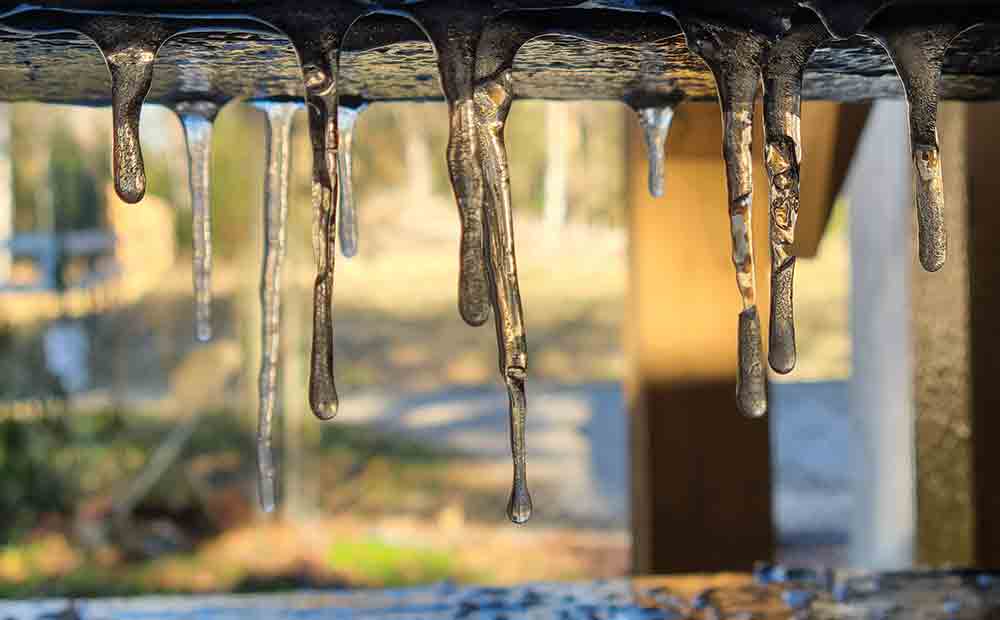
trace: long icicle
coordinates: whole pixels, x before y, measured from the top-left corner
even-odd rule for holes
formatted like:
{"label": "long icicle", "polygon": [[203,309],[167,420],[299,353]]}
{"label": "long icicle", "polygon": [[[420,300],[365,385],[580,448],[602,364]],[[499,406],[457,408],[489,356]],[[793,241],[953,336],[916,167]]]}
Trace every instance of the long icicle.
{"label": "long icicle", "polygon": [[647,106],[635,109],[642,130],[647,151],[648,167],[648,186],[650,194],[655,197],[663,197],[665,190],[665,173],[666,143],[673,118],[675,107],[674,102],[656,106]]}
{"label": "long icicle", "polygon": [[183,101],[170,106],[180,119],[184,132],[187,151],[193,237],[193,282],[195,302],[195,337],[202,342],[208,342],[212,336],[211,308],[212,300],[211,280],[212,276],[211,196],[210,173],[213,124],[220,107],[212,101]]}
{"label": "long icicle", "polygon": [[771,295],[768,357],[771,368],[784,375],[795,367],[796,353],[793,301],[793,283],[796,258],[791,254],[800,202],[800,187],[799,170],[802,158],[801,135],[801,90],[804,69],[813,51],[829,36],[821,23],[797,25],[770,49],[763,69],[765,138],[765,165],[769,178],[769,232],[771,267]]}
{"label": "long icicle", "polygon": [[314,415],[323,420],[332,419],[337,413],[339,400],[335,384],[334,367],[332,307],[336,250],[336,197],[338,190],[338,90],[337,86],[340,44],[352,19],[347,19],[342,22],[328,25],[323,33],[314,33],[301,40],[292,39],[299,53],[305,85],[310,137],[313,151],[313,170],[312,193],[314,220],[313,243],[317,261],[317,274],[314,285],[313,331],[309,386],[309,402]]}
{"label": "long icicle", "polygon": [[297,53],[302,71],[313,161],[312,199],[314,216],[313,247],[317,265],[313,299],[313,333],[310,360],[309,395],[310,407],[316,417],[325,421],[336,416],[339,404],[334,375],[334,354],[332,308],[336,251],[336,197],[338,190],[338,76],[340,51],[344,37],[353,23],[370,9],[351,3],[317,3],[317,11],[288,10],[279,5],[267,4],[252,11],[255,16],[273,25],[288,36]]}
{"label": "long icicle", "polygon": [[339,153],[338,157],[340,190],[338,210],[339,216],[338,230],[342,256],[350,258],[356,255],[358,250],[359,230],[358,208],[354,194],[352,174],[352,149],[354,128],[358,118],[367,107],[368,103],[360,102],[355,105],[345,105],[342,101],[338,108],[339,138]]}
{"label": "long icicle", "polygon": [[711,70],[716,81],[723,120],[723,151],[726,164],[733,260],[742,306],[739,318],[737,404],[743,415],[757,417],[766,414],[767,404],[765,368],[762,359],[762,338],[757,307],[751,219],[752,193],[752,159],[751,152],[754,103],[761,74],[761,67],[767,44],[765,37],[749,31],[725,27],[715,23],[692,19],[682,22],[690,49],[704,60]]}
{"label": "long icicle", "polygon": [[507,510],[509,518],[516,523],[524,523],[531,517],[532,505],[527,483],[525,443],[526,408],[525,385],[527,362],[526,337],[516,267],[509,167],[504,137],[505,124],[513,98],[511,71],[505,70],[498,75],[480,82],[475,89],[476,123],[479,137],[481,164],[486,183],[485,218],[487,263],[498,343],[500,368],[508,390],[511,442],[514,472],[512,490]]}
{"label": "long icicle", "polygon": [[267,121],[267,136],[263,219],[263,252],[260,291],[262,326],[262,341],[258,388],[259,392],[257,442],[258,481],[259,501],[264,512],[273,512],[277,499],[277,475],[273,450],[273,423],[277,402],[277,385],[279,366],[281,323],[281,270],[286,248],[286,224],[288,208],[289,175],[291,159],[291,131],[295,112],[303,106],[297,102],[262,102],[254,104],[265,113]]}
{"label": "long icicle", "polygon": [[[330,62],[325,70],[314,67],[311,80],[309,72],[306,79],[310,134],[313,148],[313,171],[312,194],[314,217],[314,249],[317,249],[317,274],[314,286],[313,331],[309,387],[309,398],[312,411],[320,419],[331,419],[336,415],[339,405],[334,376],[332,307],[335,253],[336,196],[338,179],[337,144],[337,98],[334,63]],[[315,73],[323,73],[326,77],[320,77]]]}
{"label": "long icicle", "polygon": [[[489,290],[483,247],[483,208],[484,192],[482,175],[479,169],[478,140],[474,124],[475,112],[472,94],[475,71],[476,50],[482,30],[482,17],[472,9],[452,14],[434,5],[418,6],[414,6],[414,17],[426,31],[435,47],[443,93],[449,109],[449,137],[446,156],[448,171],[460,218],[459,272],[457,302],[460,316],[469,326],[481,326],[490,316]],[[461,20],[456,21],[455,15],[462,16]]]}
{"label": "long icicle", "polygon": [[964,28],[951,24],[926,24],[918,26],[896,26],[894,21],[887,21],[888,24],[872,30],[871,34],[889,53],[904,87],[909,108],[911,150],[916,177],[916,201],[918,221],[918,244],[920,261],[925,270],[932,272],[939,270],[945,263],[947,251],[947,239],[944,220],[944,191],[937,131],[937,116],[941,71],[945,53],[951,42]]}
{"label": "long icicle", "polygon": [[512,489],[507,508],[508,518],[515,523],[525,523],[532,514],[532,500],[527,483],[525,438],[527,415],[525,384],[527,373],[527,345],[517,272],[510,180],[510,169],[504,134],[507,119],[513,99],[512,66],[517,52],[527,41],[541,33],[544,26],[515,16],[501,16],[491,20],[484,29],[476,54],[475,125],[479,146],[480,167],[485,181],[484,214],[485,254],[499,355],[499,365],[508,392],[511,448],[513,465]]}

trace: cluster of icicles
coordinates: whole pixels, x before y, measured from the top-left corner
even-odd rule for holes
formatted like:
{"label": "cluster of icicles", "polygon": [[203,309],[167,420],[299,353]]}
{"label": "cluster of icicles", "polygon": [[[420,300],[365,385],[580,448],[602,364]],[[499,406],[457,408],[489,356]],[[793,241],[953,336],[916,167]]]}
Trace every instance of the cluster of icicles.
{"label": "cluster of icicles", "polygon": [[[529,39],[558,29],[560,12],[517,14],[479,3],[411,2],[390,11],[418,23],[434,45],[451,120],[447,161],[461,222],[458,306],[464,322],[477,327],[493,316],[498,342],[500,371],[508,391],[514,474],[507,514],[513,522],[524,523],[532,513],[525,468],[525,440],[527,352],[515,257],[512,209],[504,127],[514,97],[512,67],[516,51]],[[799,206],[800,96],[804,68],[813,50],[833,37],[829,28],[816,20],[789,21],[782,32],[770,35],[680,11],[671,11],[693,52],[704,60],[715,77],[723,118],[733,260],[740,297],[738,407],[746,416],[762,416],[766,410],[766,375],[757,307],[751,221],[751,142],[754,102],[763,83],[766,170],[769,176],[771,273],[770,367],[781,374],[791,371],[795,362],[792,286],[795,257],[790,253]],[[313,246],[316,262],[309,400],[313,413],[325,421],[335,416],[339,405],[334,376],[332,308],[336,231],[345,257],[357,251],[357,215],[350,189],[350,132],[365,103],[338,98],[338,64],[344,35],[362,16],[379,11],[370,4],[343,2],[314,3],[306,9],[291,3],[260,2],[239,9],[260,26],[273,27],[290,38],[301,63],[313,154]],[[111,75],[114,131],[113,165],[116,191],[125,202],[139,202],[146,191],[138,129],[141,106],[150,87],[156,51],[173,35],[207,27],[188,16],[137,16],[37,9],[8,12],[1,24],[10,30],[37,35],[70,30],[89,36],[102,51]],[[939,79],[944,54],[951,40],[974,24],[907,26],[905,20],[885,20],[893,26],[863,30],[888,51],[902,79],[910,105],[912,153],[916,171],[920,261],[927,270],[938,270],[945,259],[942,183],[936,128]],[[291,121],[300,102],[256,102],[269,121],[261,291],[263,345],[259,381],[258,463],[260,500],[265,510],[273,510],[277,493],[272,441],[278,354],[281,267],[285,246]],[[197,339],[211,338],[211,231],[209,201],[209,159],[212,125],[221,101],[197,100],[172,103],[187,137],[194,226],[194,277]],[[680,98],[645,94],[631,101],[648,140],[651,193],[662,195],[664,147],[673,111]],[[662,27],[653,15],[621,12],[630,23],[615,32],[635,40],[654,40]],[[210,28],[246,30],[246,23],[215,19]]]}

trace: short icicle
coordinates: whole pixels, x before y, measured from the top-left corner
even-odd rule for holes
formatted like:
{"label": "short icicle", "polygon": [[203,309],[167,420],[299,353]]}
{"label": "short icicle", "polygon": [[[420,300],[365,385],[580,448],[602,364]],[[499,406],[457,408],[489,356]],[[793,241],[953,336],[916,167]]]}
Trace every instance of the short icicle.
{"label": "short icicle", "polygon": [[[931,23],[922,25],[898,25],[896,20],[886,20],[886,25],[877,26],[867,33],[884,47],[890,56],[904,87],[909,107],[910,134],[912,157],[916,174],[916,196],[919,258],[924,269],[930,272],[939,270],[945,263],[947,251],[947,240],[944,219],[944,192],[937,131],[937,114],[941,73],[945,53],[951,42],[964,29],[956,25]],[[900,20],[900,24],[913,22]]]}
{"label": "short icicle", "polygon": [[267,121],[267,136],[263,220],[263,252],[260,291],[262,326],[262,339],[259,381],[257,448],[259,501],[264,512],[273,512],[277,501],[277,474],[273,449],[273,423],[277,402],[277,384],[279,368],[281,321],[281,270],[286,248],[286,225],[288,206],[289,173],[291,158],[291,130],[295,112],[303,106],[297,102],[262,102],[254,104],[265,113]]}
{"label": "short icicle", "polygon": [[793,304],[793,283],[796,258],[791,253],[800,201],[800,187],[799,172],[802,156],[800,128],[801,120],[801,90],[804,69],[813,51],[829,36],[821,23],[795,25],[783,38],[770,48],[763,72],[764,81],[765,165],[769,179],[769,232],[771,267],[771,296],[768,357],[771,369],[784,375],[794,369],[796,358],[796,349]]}
{"label": "short icicle", "polygon": [[76,20],[73,29],[92,39],[101,51],[109,70],[112,90],[113,140],[113,169],[116,193],[127,203],[138,203],[145,195],[146,179],[140,143],[139,129],[142,104],[151,87],[155,57],[161,46],[172,36],[186,27],[183,23],[155,18],[139,19],[117,15],[101,15],[82,13],[73,15],[71,19]]}
{"label": "short icicle", "polygon": [[508,390],[511,442],[514,472],[512,490],[507,510],[509,519],[516,523],[525,523],[531,517],[532,503],[527,483],[525,438],[526,400],[524,385],[527,368],[527,346],[516,266],[509,166],[504,137],[504,128],[513,98],[511,71],[506,69],[491,77],[480,81],[475,90],[476,125],[479,136],[481,164],[486,184],[484,216],[487,264],[499,351],[500,368]]}
{"label": "short icicle", "polygon": [[733,260],[743,308],[739,317],[739,372],[737,384],[737,403],[741,412],[748,417],[760,417],[766,413],[767,405],[765,366],[762,359],[762,340],[757,307],[751,219],[752,193],[752,161],[751,150],[754,101],[761,76],[761,67],[768,43],[767,39],[750,31],[727,27],[711,22],[693,19],[682,21],[689,48],[707,63],[716,81],[723,118],[723,151],[726,164]]}
{"label": "short icicle", "polygon": [[655,197],[663,197],[665,190],[665,173],[666,143],[674,114],[675,105],[672,103],[659,106],[649,106],[636,109],[636,113],[642,130],[647,151],[648,165],[648,185],[650,194]]}
{"label": "short icicle", "polygon": [[212,256],[210,171],[213,124],[220,107],[212,101],[180,101],[170,106],[180,119],[184,132],[187,151],[193,237],[193,282],[195,302],[195,338],[204,343],[212,338],[211,308],[212,300]]}
{"label": "short icicle", "polygon": [[153,64],[155,53],[142,47],[116,51],[105,55],[112,78],[113,148],[113,167],[116,192],[122,200],[128,203],[137,203],[145,196],[146,180],[139,136],[139,128],[142,103],[151,85]]}
{"label": "short icicle", "polygon": [[352,174],[352,148],[354,127],[358,118],[367,107],[367,103],[359,102],[354,105],[347,105],[343,102],[338,106],[339,144],[338,164],[339,168],[339,198],[340,202],[338,207],[339,219],[338,230],[342,256],[349,259],[357,254],[359,234],[358,207],[354,196]]}

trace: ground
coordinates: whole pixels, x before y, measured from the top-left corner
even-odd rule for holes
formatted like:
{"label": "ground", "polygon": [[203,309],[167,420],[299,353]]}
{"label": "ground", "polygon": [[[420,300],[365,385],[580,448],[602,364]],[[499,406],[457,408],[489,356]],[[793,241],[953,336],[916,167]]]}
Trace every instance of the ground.
{"label": "ground", "polygon": [[[510,477],[505,396],[498,382],[493,329],[464,326],[456,311],[457,217],[447,195],[410,206],[406,193],[388,190],[369,195],[362,207],[361,256],[338,261],[335,306],[338,386],[342,397],[342,413],[315,438],[319,424],[302,409],[311,263],[306,239],[294,238],[286,272],[286,372],[293,387],[284,397],[307,429],[302,459],[289,451],[286,466],[304,479],[286,481],[294,509],[274,520],[254,507],[252,436],[258,342],[257,254],[216,262],[215,343],[203,347],[193,342],[189,269],[182,257],[142,299],[87,324],[94,337],[94,389],[71,401],[70,416],[115,415],[132,445],[117,470],[80,487],[78,505],[26,528],[0,552],[0,582],[12,594],[165,590],[204,591],[310,585],[396,585],[448,578],[488,583],[621,575],[628,567],[627,421],[620,382],[626,366],[619,332],[626,309],[626,241],[623,231],[572,220],[555,233],[531,212],[518,216],[518,257],[530,349],[529,475],[537,513],[529,526],[513,527],[503,517]],[[802,456],[820,444],[834,455],[847,440],[837,408],[817,407],[812,398],[834,403],[844,395],[842,382],[815,389],[778,384],[774,397],[779,525],[790,533],[788,550],[842,544],[836,525],[844,521],[846,481],[837,477],[835,458],[817,461]],[[847,374],[846,252],[842,235],[826,241],[820,261],[800,263],[796,292],[801,348],[799,368],[790,380],[844,378]],[[118,532],[93,532],[172,427],[192,416],[204,416],[176,461]],[[820,524],[805,505],[833,497]]]}

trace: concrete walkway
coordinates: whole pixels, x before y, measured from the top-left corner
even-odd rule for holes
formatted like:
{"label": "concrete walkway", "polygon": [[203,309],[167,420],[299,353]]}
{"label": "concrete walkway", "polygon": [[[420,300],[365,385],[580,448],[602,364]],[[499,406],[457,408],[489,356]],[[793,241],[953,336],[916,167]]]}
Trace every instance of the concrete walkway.
{"label": "concrete walkway", "polygon": [[[533,480],[555,476],[557,492],[538,499],[538,508],[584,525],[628,529],[628,433],[623,391],[618,383],[594,383],[576,386],[529,384],[529,418],[528,422],[529,474]],[[783,548],[839,547],[845,544],[851,508],[849,469],[846,462],[850,440],[846,382],[772,383],[771,423],[775,474],[775,513]],[[343,395],[341,421],[367,424],[440,443],[505,467],[510,462],[506,394],[499,385],[397,397],[385,394]]]}

